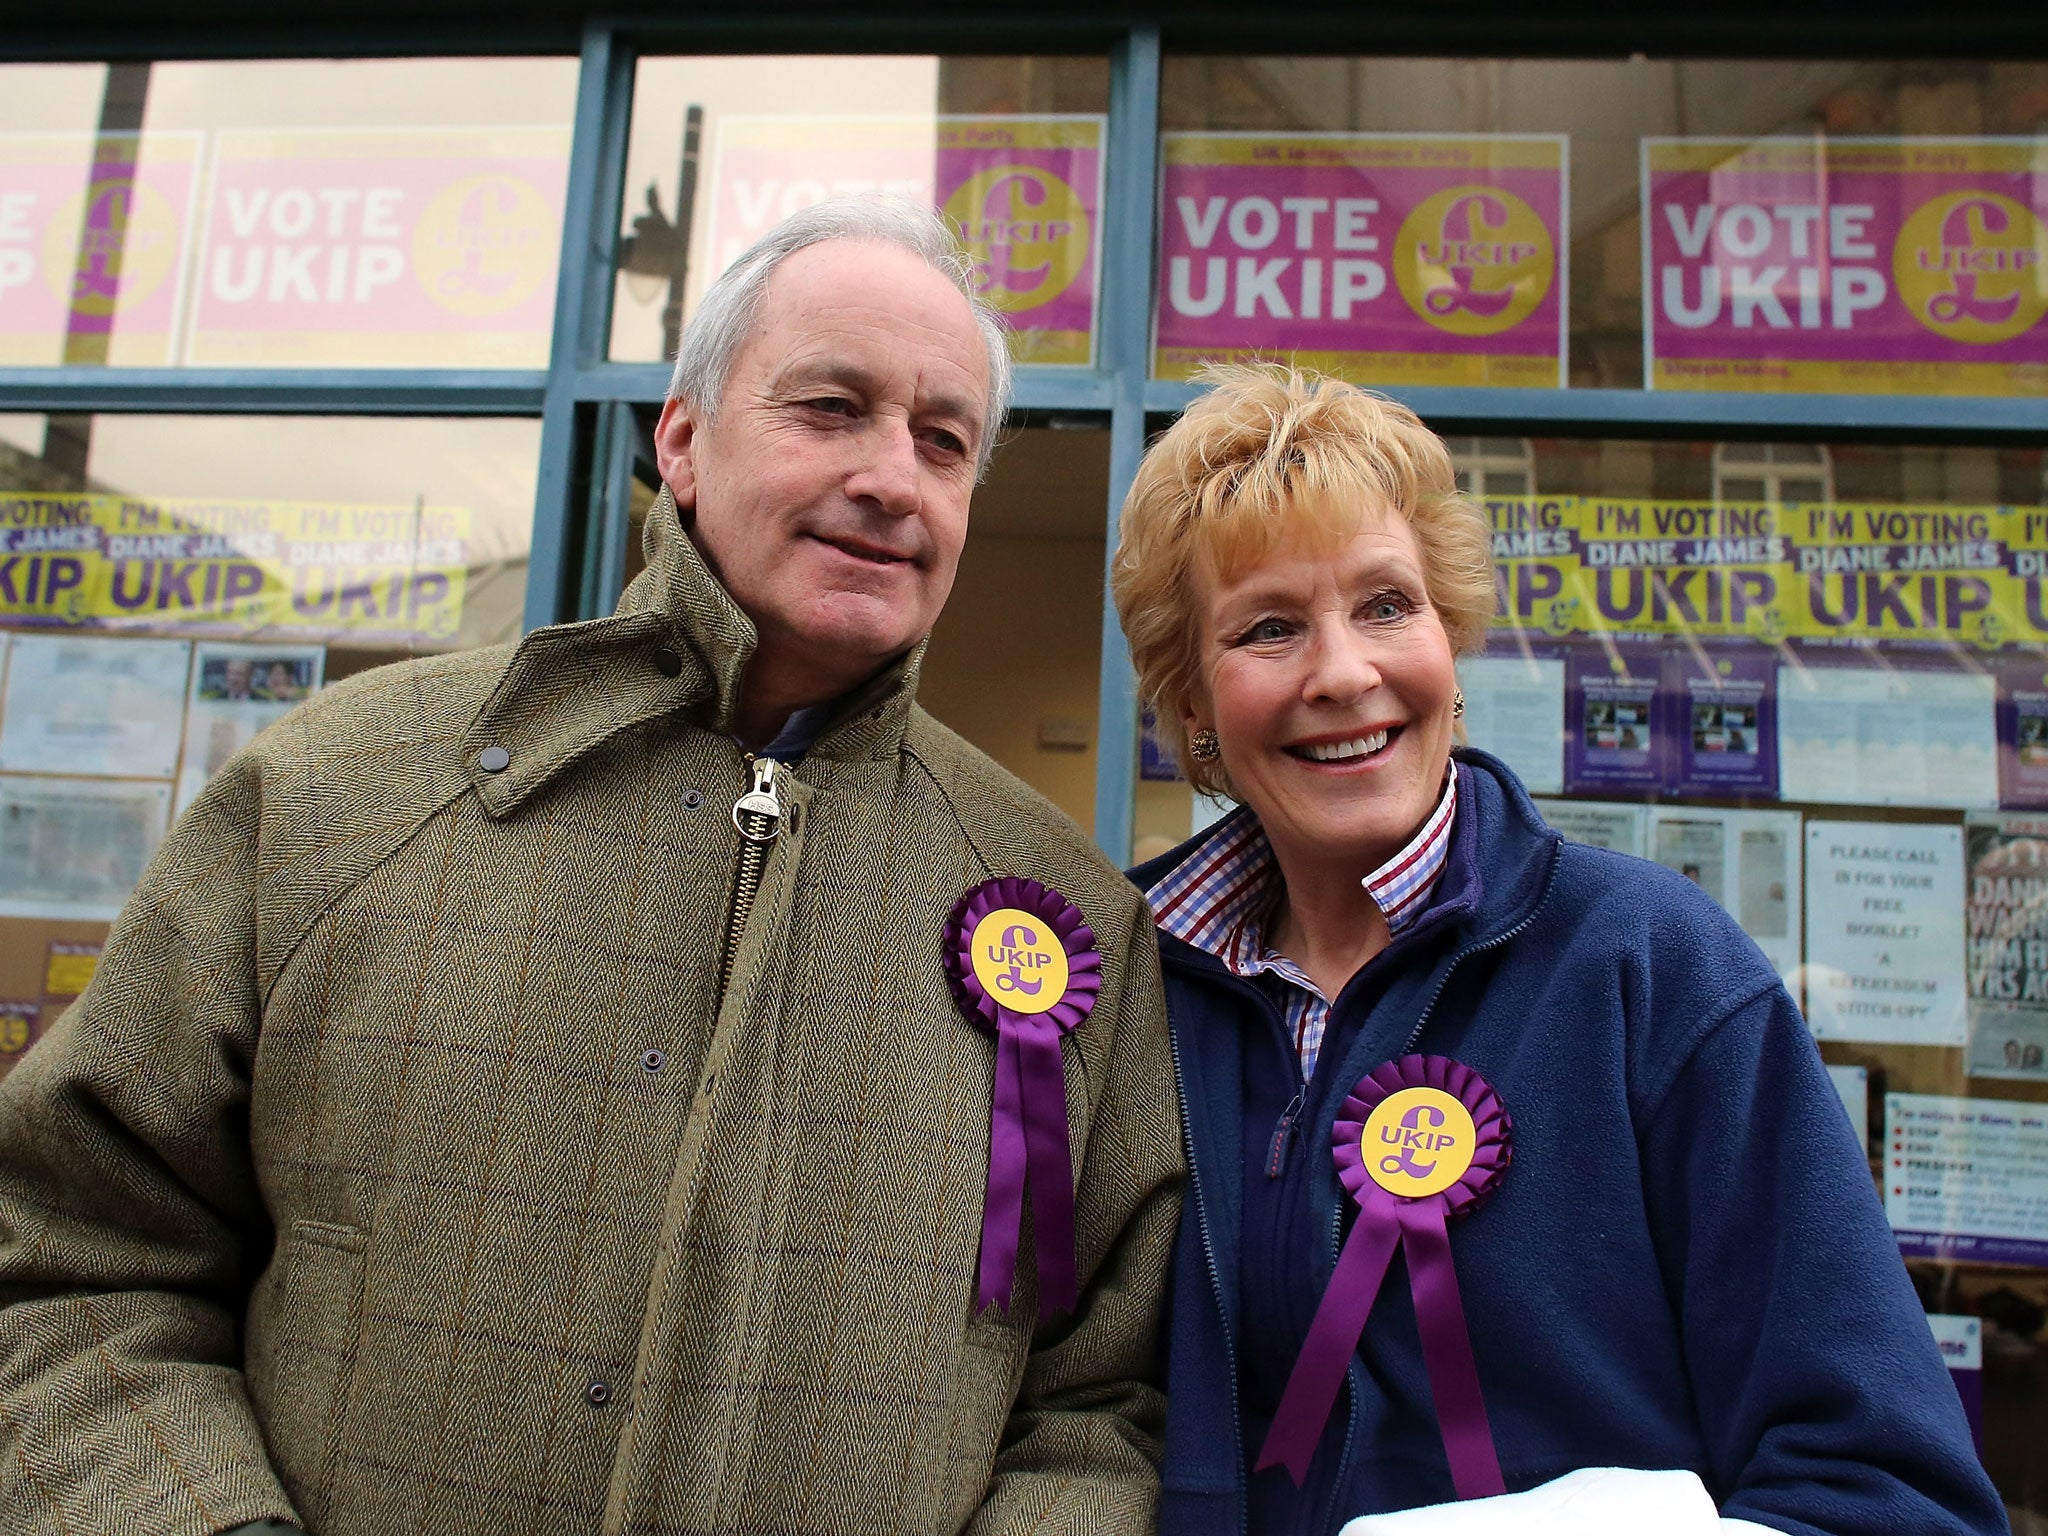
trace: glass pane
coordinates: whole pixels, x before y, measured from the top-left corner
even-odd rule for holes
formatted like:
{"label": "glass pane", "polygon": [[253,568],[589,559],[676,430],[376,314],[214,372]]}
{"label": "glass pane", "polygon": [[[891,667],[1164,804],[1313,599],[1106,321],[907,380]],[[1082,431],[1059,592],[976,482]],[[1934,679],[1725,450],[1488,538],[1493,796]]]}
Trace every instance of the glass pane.
{"label": "glass pane", "polygon": [[2034,395],[2048,386],[2048,291],[2038,267],[2048,196],[2037,173],[2048,65],[2037,61],[1916,63],[1172,56],[1164,69],[1158,374],[1181,377],[1212,356],[1286,352],[1368,382]]}
{"label": "glass pane", "polygon": [[617,360],[654,361],[672,359],[677,334],[704,288],[747,245],[790,212],[838,191],[893,193],[933,202],[952,220],[978,261],[986,290],[1012,321],[1015,353],[1024,362],[1085,364],[1092,360],[1108,62],[1098,57],[649,57],[638,63],[610,351]]}
{"label": "glass pane", "polygon": [[111,66],[0,65],[0,365],[545,367],[549,346],[577,65],[571,58],[124,63]]}
{"label": "glass pane", "polygon": [[170,819],[253,734],[325,683],[389,660],[512,639],[519,633],[538,462],[539,424],[530,420],[0,415],[0,869],[0,1070],[77,993],[113,916]]}

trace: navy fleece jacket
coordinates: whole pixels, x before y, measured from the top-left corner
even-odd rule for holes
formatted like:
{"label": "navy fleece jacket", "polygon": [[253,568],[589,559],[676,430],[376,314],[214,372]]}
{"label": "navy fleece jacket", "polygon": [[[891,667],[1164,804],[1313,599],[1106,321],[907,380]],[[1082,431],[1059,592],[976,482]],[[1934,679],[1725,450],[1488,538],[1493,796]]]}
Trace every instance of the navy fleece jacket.
{"label": "navy fleece jacket", "polygon": [[[1196,948],[1162,936],[1175,1053],[1185,1105],[1193,1177],[1180,1228],[1171,1309],[1161,1536],[1335,1532],[1348,1518],[1449,1500],[1453,1495],[1419,1349],[1405,1266],[1396,1256],[1301,1494],[1279,1469],[1249,1473],[1276,1395],[1331,1271],[1350,1212],[1330,1157],[1332,1123],[1347,1091],[1377,1065],[1409,1051],[1453,1056],[1481,1072],[1514,1116],[1514,1163],[1493,1199],[1452,1227],[1452,1247],[1486,1405],[1508,1490],[1527,1489],[1585,1465],[1697,1471],[1726,1514],[1800,1536],[1988,1536],[2008,1529],[1880,1209],[1864,1158],[1795,1006],[1750,940],[1697,887],[1655,864],[1559,840],[1502,763],[1464,751],[1459,822],[1433,920],[1338,997],[1297,1134],[1278,1178],[1268,1178],[1275,1094],[1286,1086],[1273,999]],[[1148,888],[1196,846],[1194,841],[1133,873]]]}

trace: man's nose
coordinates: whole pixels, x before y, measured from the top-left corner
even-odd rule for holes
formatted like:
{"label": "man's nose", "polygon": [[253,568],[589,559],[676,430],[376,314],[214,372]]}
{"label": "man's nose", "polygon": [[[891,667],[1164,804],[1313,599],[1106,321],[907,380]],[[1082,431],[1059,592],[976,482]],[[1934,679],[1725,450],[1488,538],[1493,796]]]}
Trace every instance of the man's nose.
{"label": "man's nose", "polygon": [[916,441],[907,423],[883,418],[872,420],[867,431],[861,435],[860,458],[845,487],[852,498],[872,504],[889,515],[906,516],[917,513],[922,501]]}

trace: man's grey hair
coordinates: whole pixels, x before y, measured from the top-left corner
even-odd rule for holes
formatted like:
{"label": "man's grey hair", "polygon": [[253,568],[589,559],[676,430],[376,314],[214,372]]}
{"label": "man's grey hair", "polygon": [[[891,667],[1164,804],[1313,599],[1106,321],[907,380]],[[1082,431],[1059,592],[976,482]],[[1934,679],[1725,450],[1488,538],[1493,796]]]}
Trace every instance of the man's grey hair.
{"label": "man's grey hair", "polygon": [[709,420],[717,414],[739,353],[756,318],[770,278],[783,261],[807,247],[835,240],[866,241],[894,246],[915,255],[948,280],[969,303],[986,348],[988,373],[987,410],[977,464],[977,480],[986,473],[1010,400],[1012,371],[1006,319],[974,287],[972,261],[950,228],[933,209],[896,198],[870,195],[848,195],[831,198],[792,214],[751,246],[709,286],[681,335],[669,396],[691,401]]}

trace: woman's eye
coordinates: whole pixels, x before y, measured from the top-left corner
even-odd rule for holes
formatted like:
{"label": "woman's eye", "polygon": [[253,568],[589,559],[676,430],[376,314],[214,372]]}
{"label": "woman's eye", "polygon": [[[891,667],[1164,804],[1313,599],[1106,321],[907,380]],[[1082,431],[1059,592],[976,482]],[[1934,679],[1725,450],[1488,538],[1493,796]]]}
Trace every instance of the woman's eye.
{"label": "woman's eye", "polygon": [[1267,619],[1259,622],[1246,631],[1242,638],[1245,643],[1266,643],[1275,642],[1286,638],[1288,632],[1287,625],[1276,619]]}
{"label": "woman's eye", "polygon": [[1373,599],[1367,606],[1368,617],[1378,622],[1392,622],[1405,616],[1409,611],[1409,605],[1401,598],[1389,595]]}

